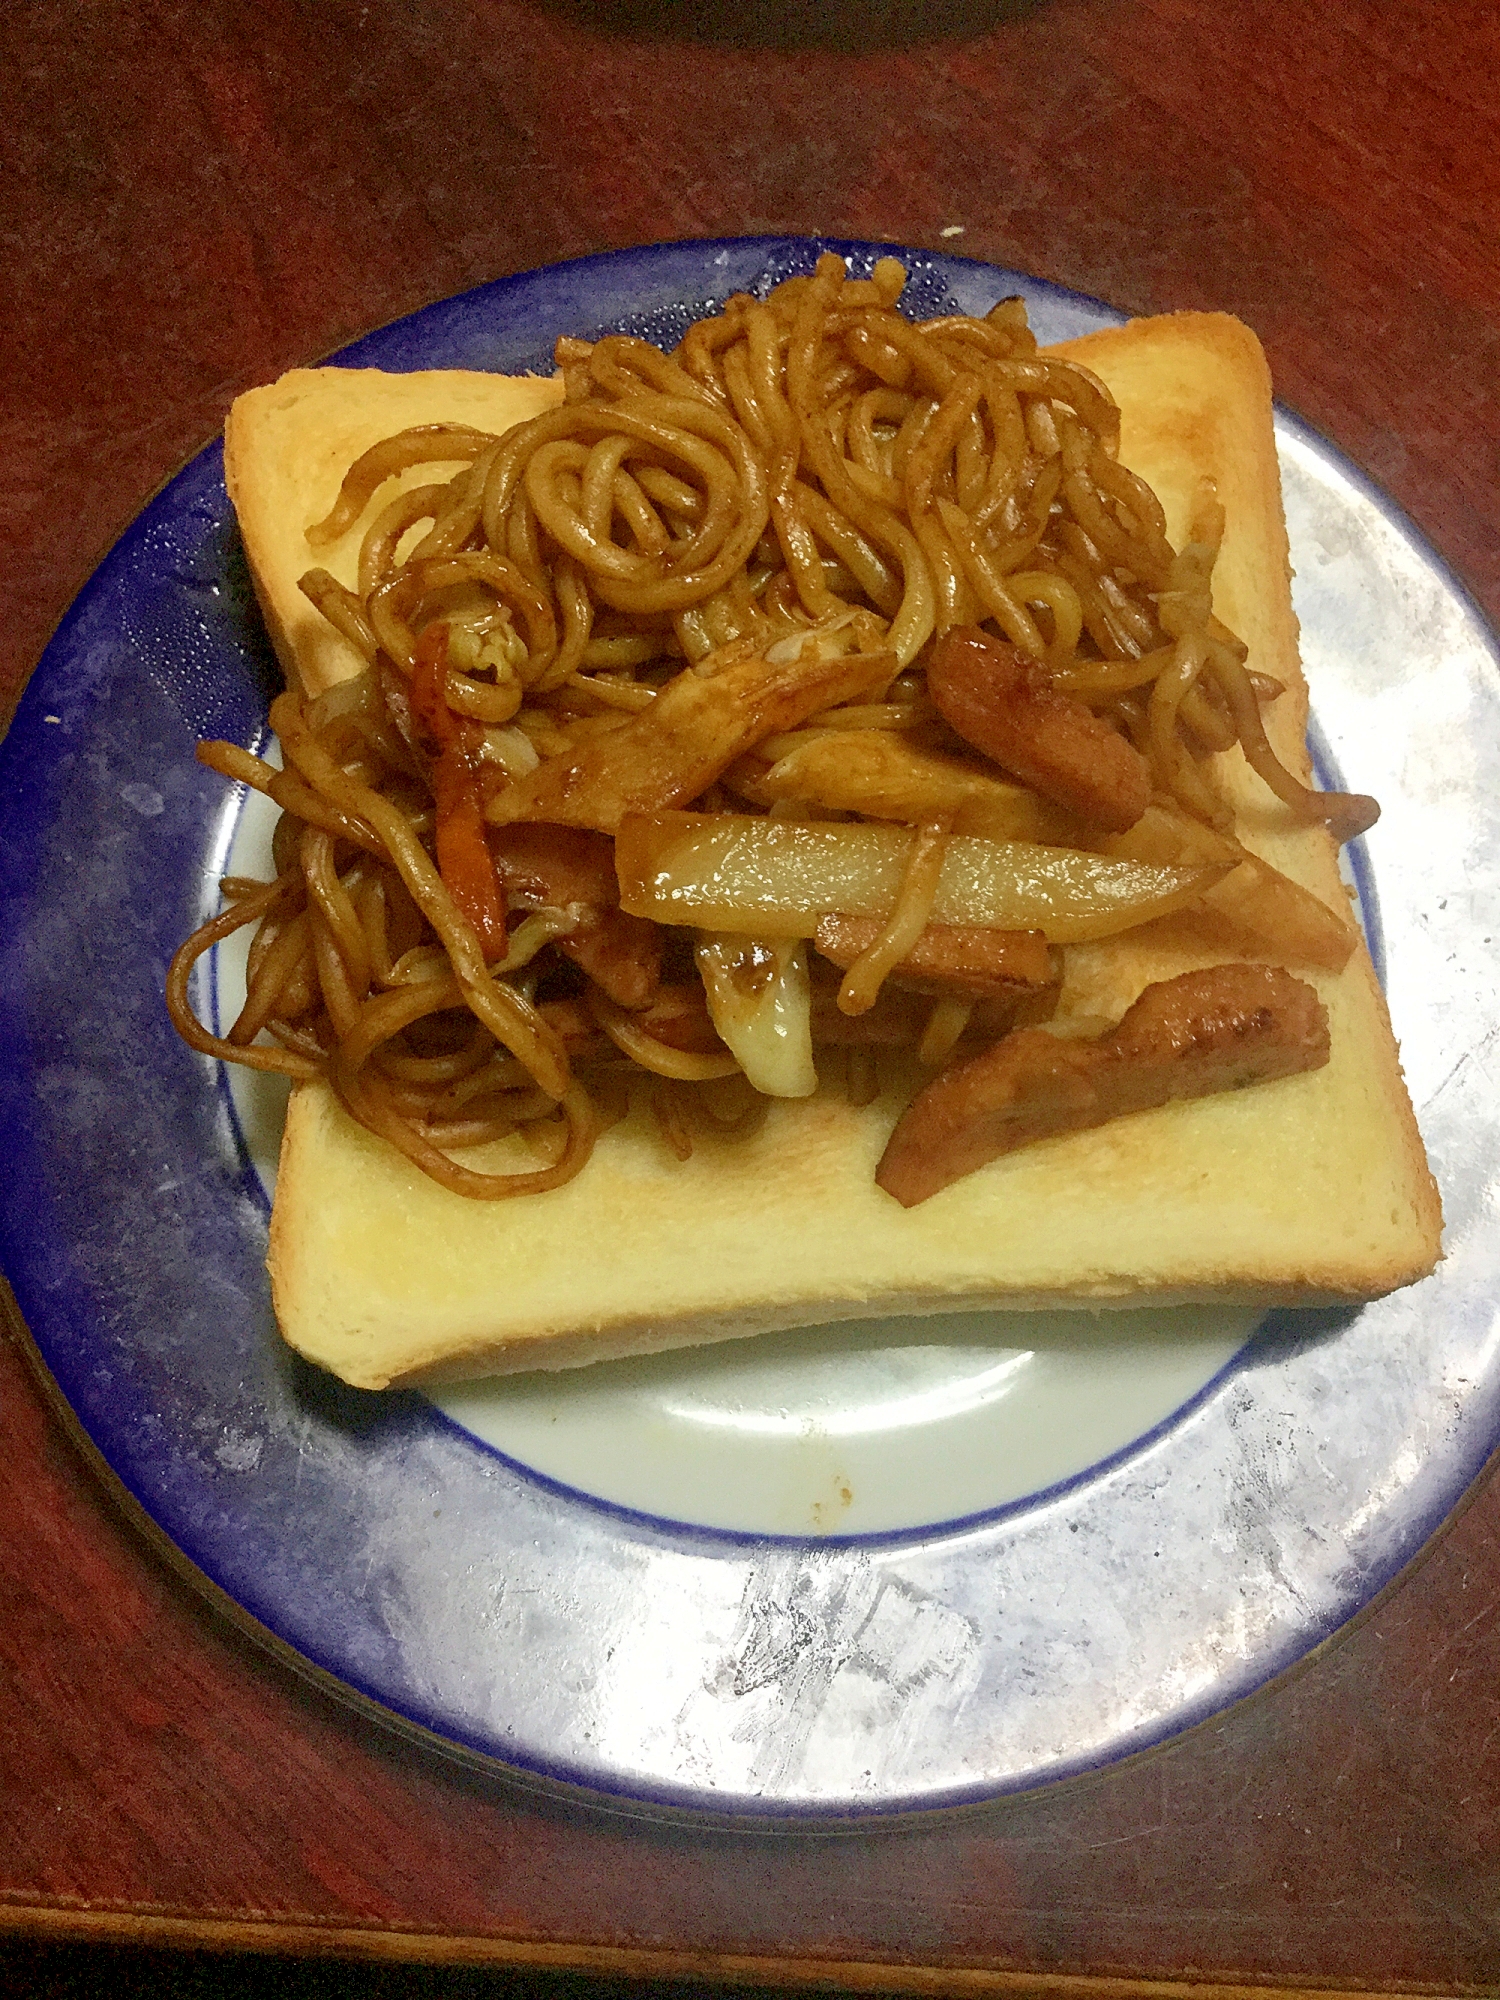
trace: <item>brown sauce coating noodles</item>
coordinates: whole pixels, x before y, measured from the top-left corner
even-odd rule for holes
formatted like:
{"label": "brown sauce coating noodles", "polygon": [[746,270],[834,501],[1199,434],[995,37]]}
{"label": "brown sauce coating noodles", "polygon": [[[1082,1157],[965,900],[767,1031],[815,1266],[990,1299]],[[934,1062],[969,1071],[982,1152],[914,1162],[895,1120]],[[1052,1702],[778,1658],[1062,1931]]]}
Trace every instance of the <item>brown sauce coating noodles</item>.
{"label": "brown sauce coating noodles", "polygon": [[[631,1010],[610,989],[626,953],[642,992],[672,973],[673,941],[630,933],[607,892],[518,896],[483,827],[488,804],[545,760],[644,721],[674,676],[723,660],[796,658],[799,642],[890,657],[884,684],[765,742],[767,757],[845,727],[891,729],[946,756],[985,761],[944,731],[923,681],[934,643],[955,626],[977,626],[1027,655],[1147,759],[1152,793],[1194,822],[1231,827],[1209,758],[1234,743],[1294,813],[1358,831],[1367,802],[1309,794],[1273,755],[1259,709],[1278,690],[1245,671],[1243,646],[1211,617],[1208,583],[1223,521],[1206,500],[1183,551],[1172,550],[1157,498],[1118,461],[1119,413],[1104,385],[1077,363],[1039,353],[1016,299],[984,317],[911,322],[896,309],[906,273],[890,258],[857,281],[830,255],[814,271],[696,323],[670,356],[630,336],[558,342],[565,401],[501,436],[439,423],[383,440],[350,468],[334,510],[307,537],[324,547],[365,521],[355,588],[310,569],[302,589],[366,662],[367,673],[313,701],[288,692],[272,708],[287,767],[279,773],[227,743],[202,746],[202,760],[280,804],[272,885],[225,884],[230,906],[181,947],[167,985],[173,1021],[198,1050],[301,1080],[324,1076],[353,1116],[447,1188],[480,1199],[539,1192],[570,1180],[626,1103],[620,1079],[639,1076],[664,1142],[683,1155],[699,1133],[753,1129],[765,1099],[721,1117],[706,1094],[741,1067],[693,998]],[[969,1030],[972,1000],[930,999],[895,1030],[881,991],[930,908],[947,821],[913,808],[914,855],[899,908],[844,986],[850,1098],[869,1100],[876,1046],[901,1034],[933,1060]],[[223,1039],[202,1028],[188,1002],[193,964],[219,940],[255,923],[244,1010]],[[495,1174],[451,1154],[521,1133],[536,1164]],[[730,765],[682,806],[764,812]],[[429,464],[444,473],[388,496],[392,477]]]}

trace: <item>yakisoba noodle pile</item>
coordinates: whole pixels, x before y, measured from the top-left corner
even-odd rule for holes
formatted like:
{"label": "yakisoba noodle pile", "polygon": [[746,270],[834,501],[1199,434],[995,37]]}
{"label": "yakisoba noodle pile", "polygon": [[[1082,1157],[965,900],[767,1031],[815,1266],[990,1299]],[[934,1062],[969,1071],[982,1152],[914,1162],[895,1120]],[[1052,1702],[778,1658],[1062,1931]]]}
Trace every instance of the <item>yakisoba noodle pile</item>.
{"label": "yakisoba noodle pile", "polygon": [[[1286,955],[1340,962],[1348,933],[1327,910],[1239,848],[1209,760],[1235,743],[1286,806],[1347,836],[1373,816],[1369,801],[1307,792],[1271,752],[1259,712],[1281,689],[1245,668],[1245,647],[1211,615],[1208,585],[1222,521],[1210,492],[1178,552],[1154,495],[1118,461],[1119,410],[1086,368],[1038,352],[1020,301],[914,324],[896,310],[906,273],[888,258],[860,282],[830,255],[815,270],[694,324],[671,356],[627,335],[557,344],[566,401],[501,436],[443,424],[407,431],[363,454],[310,543],[333,542],[367,518],[355,590],[314,569],[301,588],[369,663],[365,674],[312,700],[289,690],[271,708],[284,772],[222,742],[201,746],[203,761],[277,801],[274,882],[225,881],[226,908],[179,951],[168,984],[174,1022],[197,1049],[299,1080],[325,1076],[353,1116],[454,1192],[490,1198],[541,1192],[571,1179],[640,1083],[666,1142],[685,1157],[695,1130],[744,1130],[772,1095],[803,1096],[817,1083],[811,1055],[843,1063],[856,1102],[874,1095],[878,1051],[902,1048],[930,1067],[1056,1005],[1060,941],[1104,936],[1207,898]],[[1130,816],[982,752],[927,677],[951,633],[1021,676],[1033,708],[1148,773]],[[191,966],[212,944],[253,923],[245,1008],[222,1040],[203,1029],[187,1004]],[[521,1131],[536,1158],[529,1171],[483,1172],[454,1153]],[[385,496],[388,481],[426,463],[458,472]]]}

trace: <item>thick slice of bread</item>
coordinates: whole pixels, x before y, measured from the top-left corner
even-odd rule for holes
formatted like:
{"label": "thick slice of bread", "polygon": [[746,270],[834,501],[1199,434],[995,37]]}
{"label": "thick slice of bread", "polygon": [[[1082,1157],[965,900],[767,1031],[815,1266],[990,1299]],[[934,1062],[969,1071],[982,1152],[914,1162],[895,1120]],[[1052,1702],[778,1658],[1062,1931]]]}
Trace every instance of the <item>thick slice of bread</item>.
{"label": "thick slice of bread", "polygon": [[[1245,1091],[1167,1106],[1009,1155],[907,1212],[874,1186],[874,1170],[913,1076],[857,1110],[834,1080],[807,1101],[773,1103],[762,1131],[749,1141],[704,1141],[679,1164],[640,1112],[605,1135],[584,1173],[544,1196],[481,1204],[447,1193],[355,1125],[320,1084],[296,1091],[287,1124],[269,1256],[277,1314],[293,1347],[360,1387],[584,1362],[871,1312],[1208,1300],[1300,1304],[1372,1297],[1425,1275],[1437,1258],[1441,1217],[1378,986],[1362,946],[1341,973],[1309,973],[1329,1008],[1333,1056],[1326,1068]],[[1215,609],[1251,646],[1250,665],[1287,683],[1267,716],[1277,751],[1303,774],[1306,694],[1299,666],[1266,366],[1254,336],[1223,316],[1180,315],[1095,334],[1064,348],[1107,381],[1125,412],[1121,457],[1154,485],[1180,542],[1201,476],[1216,480],[1229,525],[1214,579]],[[296,575],[315,561],[352,580],[354,544],[312,552],[298,530],[325,511],[354,452],[408,423],[457,417],[498,429],[553,396],[551,384],[441,375],[395,377],[323,369],[295,375],[238,403],[229,427],[231,484],[267,617],[289,671],[314,688],[354,665],[296,594]],[[1148,981],[1230,956],[1187,923],[1171,921],[1071,953],[1062,1013],[1117,1016]],[[1225,759],[1247,844],[1338,909],[1347,907],[1333,844],[1323,829],[1296,828],[1235,750]],[[484,1166],[533,1164],[518,1138],[481,1151]]]}

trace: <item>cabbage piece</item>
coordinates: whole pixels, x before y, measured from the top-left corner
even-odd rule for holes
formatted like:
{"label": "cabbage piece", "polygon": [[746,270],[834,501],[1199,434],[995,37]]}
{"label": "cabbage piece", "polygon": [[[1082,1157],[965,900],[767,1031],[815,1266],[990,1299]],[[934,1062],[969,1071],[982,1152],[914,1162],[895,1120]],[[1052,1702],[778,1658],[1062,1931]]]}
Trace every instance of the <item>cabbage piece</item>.
{"label": "cabbage piece", "polygon": [[807,1097],[818,1087],[811,1042],[811,994],[805,950],[800,941],[726,933],[702,933],[694,952],[715,1029],[739,1062],[748,1081],[763,1095],[787,1098]]}

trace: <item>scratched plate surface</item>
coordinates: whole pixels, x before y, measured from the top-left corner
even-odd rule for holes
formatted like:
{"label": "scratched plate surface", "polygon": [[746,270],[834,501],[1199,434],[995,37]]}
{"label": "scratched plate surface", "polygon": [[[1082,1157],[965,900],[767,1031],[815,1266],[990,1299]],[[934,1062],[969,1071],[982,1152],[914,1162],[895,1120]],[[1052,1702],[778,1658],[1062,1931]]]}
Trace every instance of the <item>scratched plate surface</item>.
{"label": "scratched plate surface", "polygon": [[[275,681],[211,447],[155,501],[94,577],[49,648],[0,753],[0,1253],[43,1360],[108,1465],[185,1556],[267,1630],[360,1698],[462,1750],[623,1805],[816,1824],[932,1808],[1025,1788],[1126,1755],[1219,1709],[1298,1659],[1366,1603],[1439,1525],[1500,1437],[1494,1057],[1500,713],[1494,646],[1471,606],[1406,523],[1321,441],[1284,416],[1279,434],[1304,641],[1326,773],[1347,768],[1386,808],[1358,858],[1363,905],[1448,1219],[1446,1262],[1432,1281],[1361,1311],[1274,1316],[1186,1406],[1088,1472],[990,1510],[842,1538],[741,1533],[607,1505],[485,1447],[419,1397],[344,1391],[296,1362],[273,1335],[263,1273],[265,1206],[223,1079],[174,1040],[159,1000],[169,952],[209,902],[236,820],[191,750],[203,735],[258,741]],[[376,366],[545,367],[554,335],[627,325],[668,340],[703,307],[809,265],[818,245],[766,238],[639,250],[506,280],[368,338],[343,358]],[[1064,338],[1112,317],[1094,303],[964,260],[909,252],[918,310],[978,310],[1021,290],[1043,339]],[[866,268],[878,246],[841,246]]]}

